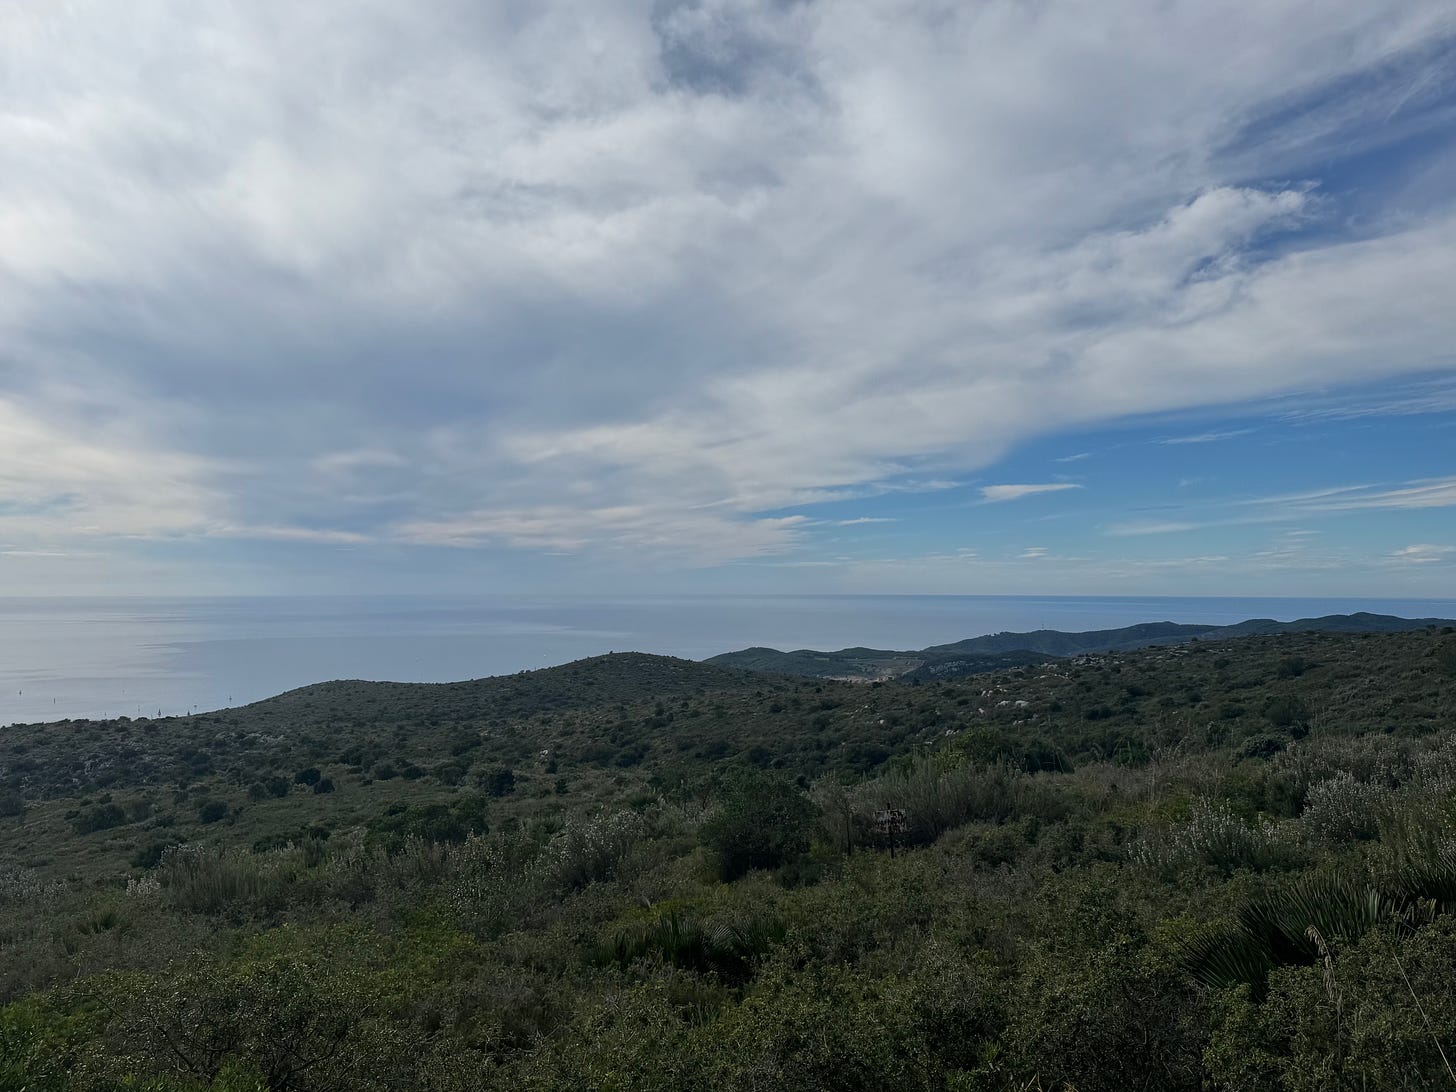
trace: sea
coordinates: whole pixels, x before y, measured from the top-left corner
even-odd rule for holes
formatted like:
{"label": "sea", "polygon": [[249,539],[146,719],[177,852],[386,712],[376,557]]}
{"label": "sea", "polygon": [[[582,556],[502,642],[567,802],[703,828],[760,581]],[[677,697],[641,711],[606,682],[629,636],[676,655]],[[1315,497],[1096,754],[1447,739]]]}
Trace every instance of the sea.
{"label": "sea", "polygon": [[533,670],[611,651],[639,651],[699,659],[749,646],[830,649],[857,646],[910,650],[988,633],[1046,628],[1073,631],[1118,627],[1148,621],[1225,624],[1253,617],[1296,618],[1361,611],[1412,617],[1456,617],[1456,600],[884,595],[726,596],[544,599],[501,597],[0,598],[0,725],[86,718],[171,716],[241,705],[305,685],[335,679],[443,682]]}

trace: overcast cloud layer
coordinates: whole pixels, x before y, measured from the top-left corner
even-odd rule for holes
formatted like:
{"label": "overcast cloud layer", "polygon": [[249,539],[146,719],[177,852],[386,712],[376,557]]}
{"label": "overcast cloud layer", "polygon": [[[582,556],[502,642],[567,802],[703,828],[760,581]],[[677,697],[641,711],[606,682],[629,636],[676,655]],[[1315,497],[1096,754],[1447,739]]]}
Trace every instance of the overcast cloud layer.
{"label": "overcast cloud layer", "polygon": [[[1449,373],[1456,365],[1456,8],[1441,2],[1101,3],[530,2],[95,3],[13,0],[0,11],[0,590],[208,586],[253,551],[322,549],[344,566],[387,555],[398,572],[462,551],[489,558],[497,587],[559,555],[638,574],[757,561],[832,562],[823,527],[886,535],[901,516],[841,510],[847,499],[956,496],[977,517],[1097,499],[1096,481],[1055,475],[986,477],[1023,445],[1128,419]],[[1425,526],[1405,546],[1409,572],[1450,571],[1455,535]],[[1151,541],[1163,529],[1245,518],[1234,513],[1106,522],[1107,542]],[[1156,451],[1211,451],[1242,430],[1193,429]],[[920,557],[934,580],[968,550],[947,538]],[[1056,553],[1027,539],[1008,558],[1043,564]],[[1357,501],[1425,485],[1364,481]],[[1448,515],[1456,496],[1439,483],[1423,495]],[[855,569],[869,587],[895,558]],[[1436,455],[1421,480],[1456,470]],[[1300,502],[1299,519],[1339,510]]]}

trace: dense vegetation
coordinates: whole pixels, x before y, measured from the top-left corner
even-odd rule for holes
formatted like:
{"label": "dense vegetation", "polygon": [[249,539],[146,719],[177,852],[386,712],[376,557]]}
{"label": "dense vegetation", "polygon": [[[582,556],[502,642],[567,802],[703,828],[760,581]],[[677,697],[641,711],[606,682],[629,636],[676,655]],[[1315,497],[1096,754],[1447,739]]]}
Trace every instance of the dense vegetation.
{"label": "dense vegetation", "polygon": [[241,709],[162,721],[68,722],[0,729],[0,1088],[49,1089],[1046,1089],[1407,1089],[1456,1087],[1456,778],[1456,633],[1436,628],[1403,634],[1283,634],[1091,656],[952,679],[862,685],[768,675],[626,654],[515,676],[448,686],[326,683]]}

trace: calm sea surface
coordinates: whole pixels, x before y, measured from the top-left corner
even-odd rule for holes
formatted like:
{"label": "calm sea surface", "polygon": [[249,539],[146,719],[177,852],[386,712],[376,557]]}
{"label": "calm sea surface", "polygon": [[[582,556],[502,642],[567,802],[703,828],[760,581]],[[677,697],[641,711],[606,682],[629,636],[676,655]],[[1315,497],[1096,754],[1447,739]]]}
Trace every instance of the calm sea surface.
{"label": "calm sea surface", "polygon": [[1229,623],[1252,617],[1294,618],[1362,610],[1412,617],[1456,617],[1456,600],[893,596],[727,597],[544,600],[422,597],[142,599],[0,598],[0,724],[69,718],[176,714],[242,704],[317,681],[344,678],[445,682],[547,666],[609,651],[637,650],[698,659],[752,645],[829,649],[858,645],[886,648],[917,648],[997,631],[1048,628],[1075,631],[1154,621]]}

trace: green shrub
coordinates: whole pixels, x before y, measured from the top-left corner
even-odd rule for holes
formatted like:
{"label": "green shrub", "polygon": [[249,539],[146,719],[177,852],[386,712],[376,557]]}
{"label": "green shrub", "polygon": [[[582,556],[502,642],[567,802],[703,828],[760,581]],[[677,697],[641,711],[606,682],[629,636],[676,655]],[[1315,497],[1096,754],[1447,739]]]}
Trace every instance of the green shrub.
{"label": "green shrub", "polygon": [[548,846],[537,864],[554,884],[568,890],[579,889],[591,883],[614,878],[623,862],[645,834],[645,819],[633,810],[600,815],[585,821],[569,820]]}
{"label": "green shrub", "polygon": [[731,775],[722,788],[716,810],[701,826],[698,840],[711,852],[720,878],[727,880],[735,879],[753,869],[778,867],[807,851],[816,813],[814,805],[789,781],[757,770],[744,770]]}
{"label": "green shrub", "polygon": [[72,821],[73,829],[79,834],[86,834],[114,828],[125,824],[129,821],[126,812],[120,805],[113,803],[105,803],[91,806],[80,810]]}
{"label": "green shrub", "polygon": [[1387,791],[1380,786],[1357,780],[1348,772],[1342,771],[1333,777],[1312,786],[1307,794],[1303,820],[1317,839],[1336,844],[1372,838],[1377,835]]}
{"label": "green shrub", "polygon": [[408,839],[416,839],[429,843],[463,843],[470,835],[488,832],[488,798],[480,794],[464,794],[449,804],[396,805],[369,825],[369,842],[393,852],[401,848]]}
{"label": "green shrub", "polygon": [[202,802],[198,809],[198,820],[205,824],[215,823],[225,818],[228,813],[228,807],[225,802],[217,800],[210,800]]}
{"label": "green shrub", "polygon": [[1192,800],[1188,817],[1184,822],[1146,835],[1132,846],[1129,854],[1132,860],[1144,867],[1165,874],[1174,874],[1190,866],[1209,867],[1228,876],[1238,869],[1263,869],[1289,863],[1293,856],[1291,828],[1268,821],[1250,823],[1238,816],[1226,800],[1201,797]]}

